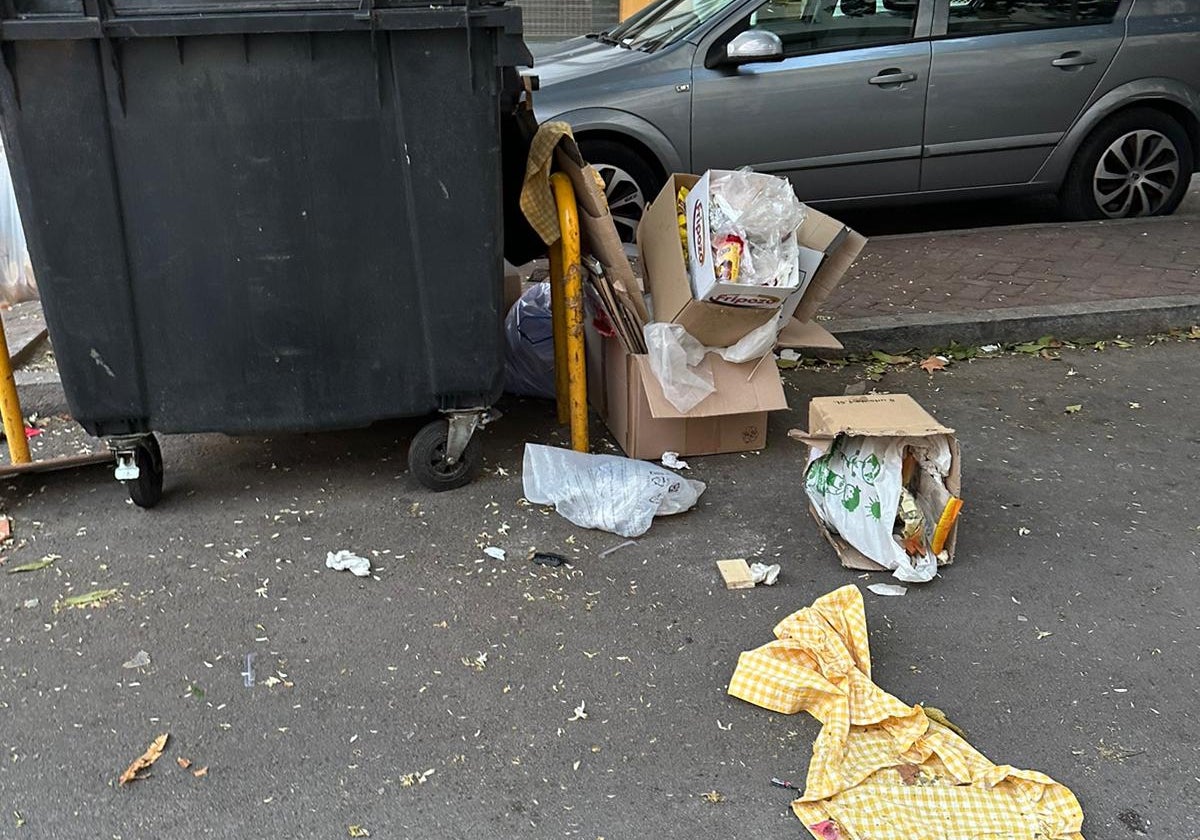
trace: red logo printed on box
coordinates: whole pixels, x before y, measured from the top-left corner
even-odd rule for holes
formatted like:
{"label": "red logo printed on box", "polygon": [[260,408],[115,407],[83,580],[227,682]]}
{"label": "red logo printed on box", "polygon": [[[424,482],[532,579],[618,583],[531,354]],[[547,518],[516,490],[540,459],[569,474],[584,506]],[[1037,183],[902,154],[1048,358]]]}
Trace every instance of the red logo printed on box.
{"label": "red logo printed on box", "polygon": [[704,202],[698,201],[695,205],[693,213],[693,235],[695,242],[695,248],[699,264],[704,265],[707,255],[706,256],[704,225]]}

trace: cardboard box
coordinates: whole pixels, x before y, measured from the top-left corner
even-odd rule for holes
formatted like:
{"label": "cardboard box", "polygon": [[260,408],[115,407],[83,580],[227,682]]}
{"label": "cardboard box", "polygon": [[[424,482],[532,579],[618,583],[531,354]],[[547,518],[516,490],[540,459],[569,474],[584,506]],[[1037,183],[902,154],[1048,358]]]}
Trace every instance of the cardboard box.
{"label": "cardboard box", "polygon": [[[790,275],[778,287],[740,284],[721,280],[717,277],[710,221],[710,202],[711,180],[714,171],[710,170],[700,177],[688,194],[685,204],[685,216],[687,223],[688,266],[693,294],[696,300],[705,300],[726,305],[776,310],[787,303],[790,297],[799,300],[825,256],[824,250],[805,246],[801,239],[799,255]],[[841,226],[834,236],[844,235],[849,229]]]}
{"label": "cardboard box", "polygon": [[[696,299],[685,261],[679,230],[676,197],[680,186],[694,188],[700,179],[695,175],[674,174],[647,209],[639,225],[637,236],[646,286],[653,302],[655,320],[682,324],[690,334],[709,347],[728,347],[775,316],[780,309],[803,323],[811,320],[866,244],[866,239],[831,217],[811,208],[797,233],[802,246],[824,255],[804,287],[791,290],[770,289],[772,293],[789,292],[781,299],[773,295],[771,304],[762,308],[729,305]],[[745,287],[741,289],[757,294],[766,287]],[[780,346],[798,346],[780,341]]]}
{"label": "cardboard box", "polygon": [[[961,496],[960,449],[953,430],[942,425],[907,394],[870,394],[872,395],[814,398],[809,404],[809,431],[793,430],[789,435],[818,450],[826,450],[831,442],[841,435],[871,437],[907,437],[918,438],[941,435],[948,437],[951,460],[949,472],[945,479],[945,488],[955,497]],[[843,565],[851,569],[875,571],[885,569],[830,530],[810,503],[809,509],[820,530],[833,547]],[[949,565],[953,560],[956,547],[958,525],[957,521],[949,533],[945,548],[948,557],[938,565]]]}
{"label": "cardboard box", "polygon": [[756,450],[765,447],[768,412],[788,408],[777,366],[772,363],[731,365],[712,353],[703,362],[711,367],[717,391],[687,413],[681,413],[667,400],[644,355],[628,353],[617,338],[601,336],[589,323],[588,341],[603,348],[599,355],[589,354],[589,381],[603,385],[603,397],[593,394],[591,401],[625,453],[631,458],[659,460],[664,452],[675,451],[685,457]]}

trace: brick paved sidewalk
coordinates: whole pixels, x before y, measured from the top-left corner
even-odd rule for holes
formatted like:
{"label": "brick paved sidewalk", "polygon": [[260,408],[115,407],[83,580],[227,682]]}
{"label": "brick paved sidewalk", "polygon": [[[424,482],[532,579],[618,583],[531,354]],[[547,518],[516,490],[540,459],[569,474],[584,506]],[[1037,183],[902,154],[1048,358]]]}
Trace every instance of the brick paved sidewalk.
{"label": "brick paved sidewalk", "polygon": [[873,239],[822,310],[833,321],[870,316],[968,312],[972,310],[1095,302],[1177,295],[1200,295],[1200,219],[1171,218],[1146,220],[933,233]]}

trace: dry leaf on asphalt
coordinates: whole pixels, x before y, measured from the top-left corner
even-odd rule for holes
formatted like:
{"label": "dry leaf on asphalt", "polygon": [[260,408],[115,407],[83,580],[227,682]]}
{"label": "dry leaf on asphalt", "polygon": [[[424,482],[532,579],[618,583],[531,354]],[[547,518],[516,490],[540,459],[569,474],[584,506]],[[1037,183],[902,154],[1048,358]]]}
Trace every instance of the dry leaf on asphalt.
{"label": "dry leaf on asphalt", "polygon": [[119,594],[119,589],[108,589],[95,590],[79,595],[71,596],[60,601],[57,607],[58,609],[73,608],[100,605],[105,601]]}
{"label": "dry leaf on asphalt", "polygon": [[156,738],[145,752],[131,763],[127,769],[120,775],[118,783],[120,787],[128,782],[140,778],[136,775],[142,770],[148,768],[156,762],[165,748],[169,736],[167,732]]}
{"label": "dry leaf on asphalt", "polygon": [[927,358],[919,364],[920,368],[931,374],[936,371],[940,371],[945,370],[947,365],[945,360],[935,355]]}
{"label": "dry leaf on asphalt", "polygon": [[350,825],[348,828],[348,836],[352,838],[369,838],[370,834],[368,830],[359,825]]}
{"label": "dry leaf on asphalt", "polygon": [[725,801],[724,795],[714,789],[701,795],[700,799],[713,804],[717,804]]}
{"label": "dry leaf on asphalt", "polygon": [[192,762],[188,759],[183,757],[177,757],[176,762],[178,766],[185,770],[190,767]]}
{"label": "dry leaf on asphalt", "polygon": [[1082,404],[1075,404],[1073,405],[1069,405],[1065,407],[1064,412],[1067,414],[1074,414],[1079,412],[1082,408]]}
{"label": "dry leaf on asphalt", "polygon": [[209,769],[207,765],[198,769],[192,771],[193,776],[197,778],[201,778],[207,776]]}
{"label": "dry leaf on asphalt", "polygon": [[875,350],[870,353],[872,358],[887,365],[900,365],[912,363],[911,357],[904,355],[893,355],[879,350]]}
{"label": "dry leaf on asphalt", "polygon": [[54,564],[57,559],[60,559],[59,555],[51,554],[38,560],[12,567],[6,570],[8,574],[12,574],[35,571],[46,568]]}

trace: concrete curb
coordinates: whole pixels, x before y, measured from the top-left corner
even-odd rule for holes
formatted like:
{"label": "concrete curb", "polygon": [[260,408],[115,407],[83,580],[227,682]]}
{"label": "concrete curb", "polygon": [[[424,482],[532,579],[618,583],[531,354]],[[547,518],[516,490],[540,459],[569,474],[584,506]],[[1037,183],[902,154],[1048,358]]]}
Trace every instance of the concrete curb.
{"label": "concrete curb", "polygon": [[915,348],[927,349],[945,347],[953,341],[970,346],[1025,341],[1048,335],[1066,339],[1088,337],[1099,339],[1117,336],[1145,335],[1200,323],[1200,294],[1129,299],[1125,300],[976,310],[967,312],[877,316],[839,320],[825,323],[851,353],[876,349],[893,352]]}
{"label": "concrete curb", "polygon": [[887,242],[920,239],[963,237],[985,234],[995,234],[1018,233],[1027,231],[1074,230],[1092,230],[1116,227],[1133,226],[1141,224],[1158,225],[1178,224],[1185,227],[1200,223],[1200,219],[1190,216],[1171,215],[1083,221],[1046,221],[966,228],[962,228],[895,234],[887,234],[869,237],[869,241]]}

